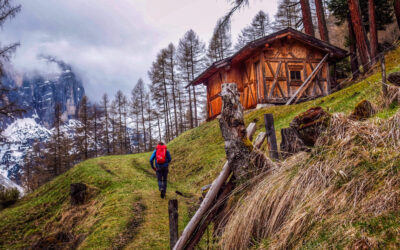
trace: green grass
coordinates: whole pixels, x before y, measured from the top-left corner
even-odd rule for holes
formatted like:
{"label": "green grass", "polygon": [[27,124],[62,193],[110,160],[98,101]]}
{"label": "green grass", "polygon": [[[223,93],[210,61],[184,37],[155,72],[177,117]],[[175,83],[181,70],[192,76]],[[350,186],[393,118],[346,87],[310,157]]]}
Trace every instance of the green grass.
{"label": "green grass", "polygon": [[[149,154],[140,154],[136,155],[112,156],[92,159],[79,164],[69,171],[43,186],[32,194],[25,197],[11,208],[3,210],[0,214],[0,248],[22,248],[30,245],[41,236],[46,235],[58,228],[73,232],[75,236],[86,236],[80,247],[84,249],[108,249],[115,245],[117,239],[126,237],[121,234],[135,216],[133,206],[137,202],[145,208],[143,213],[144,223],[140,224],[137,235],[141,246],[156,249],[164,249],[168,244],[168,223],[167,200],[160,199],[155,176],[148,164],[147,158]],[[87,204],[73,211],[69,204],[69,185],[76,182],[83,182],[89,185],[92,197]],[[180,224],[183,225],[183,220],[187,215],[186,204],[190,204],[191,200],[178,197],[180,204]],[[171,182],[167,196],[176,198],[174,192],[176,185]],[[68,215],[75,218],[79,222],[73,225],[73,218],[68,219]],[[148,237],[151,233],[155,237]]]}
{"label": "green grass", "polygon": [[[114,246],[126,245],[128,249],[167,249],[169,245],[167,201],[159,198],[155,176],[149,166],[148,159],[150,154],[144,154],[102,157],[85,161],[19,201],[10,208],[0,211],[0,248],[15,249],[27,247],[40,238],[58,230],[70,231],[77,237],[82,235],[83,241],[80,245],[80,249],[108,249]],[[168,145],[173,161],[170,167],[168,198],[177,198],[179,201],[180,231],[189,220],[189,213],[197,206],[197,199],[200,195],[200,187],[210,183],[218,174],[225,160],[224,145],[219,128],[218,122],[214,120],[182,134]],[[264,131],[263,114],[273,113],[278,140],[280,140],[280,129],[288,127],[291,120],[300,113],[312,107],[319,106],[330,112],[342,112],[348,115],[357,103],[364,99],[378,104],[380,93],[380,74],[379,71],[363,81],[325,97],[295,105],[270,107],[245,113],[246,124],[257,118],[257,133]],[[88,203],[78,208],[71,208],[69,204],[69,185],[76,182],[84,182],[90,186],[91,199]],[[386,57],[388,72],[399,70],[400,66],[397,61],[400,56],[400,50],[396,50]],[[393,115],[398,109],[399,105],[394,105],[388,109],[380,111],[376,116],[385,119]],[[321,232],[320,236],[314,243],[319,244],[329,238],[327,233]],[[174,195],[175,189],[187,194],[190,199]],[[356,228],[364,228],[373,222],[366,221],[365,224],[356,224]],[[134,210],[139,204],[143,211]],[[296,175],[298,171],[292,171],[291,175]],[[125,232],[134,230],[134,234]]]}

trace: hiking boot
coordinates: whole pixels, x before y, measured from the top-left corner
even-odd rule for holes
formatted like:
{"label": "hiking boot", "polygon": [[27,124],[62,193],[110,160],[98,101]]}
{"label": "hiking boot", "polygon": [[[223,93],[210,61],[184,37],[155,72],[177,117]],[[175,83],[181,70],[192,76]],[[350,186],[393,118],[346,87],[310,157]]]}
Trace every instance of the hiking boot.
{"label": "hiking boot", "polygon": [[163,198],[165,197],[165,193],[163,189],[161,189],[160,192],[160,197]]}

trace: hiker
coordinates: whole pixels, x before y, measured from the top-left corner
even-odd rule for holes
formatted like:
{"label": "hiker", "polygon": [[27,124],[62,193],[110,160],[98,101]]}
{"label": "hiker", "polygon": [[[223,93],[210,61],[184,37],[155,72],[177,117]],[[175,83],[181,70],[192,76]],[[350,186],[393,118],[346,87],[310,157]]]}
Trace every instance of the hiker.
{"label": "hiker", "polygon": [[[168,166],[171,161],[171,157],[166,145],[165,146],[163,142],[159,142],[150,159],[150,163],[153,170],[156,171],[158,182],[159,189],[161,198],[164,198],[166,193],[167,183],[168,170]],[[155,168],[154,165],[154,159],[155,161]]]}

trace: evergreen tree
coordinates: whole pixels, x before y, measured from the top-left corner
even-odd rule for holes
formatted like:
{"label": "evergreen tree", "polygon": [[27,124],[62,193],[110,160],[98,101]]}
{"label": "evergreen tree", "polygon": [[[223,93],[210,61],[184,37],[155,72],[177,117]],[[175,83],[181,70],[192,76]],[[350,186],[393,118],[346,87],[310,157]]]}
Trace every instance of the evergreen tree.
{"label": "evergreen tree", "polygon": [[155,103],[162,111],[162,118],[164,121],[165,134],[165,138],[166,142],[170,141],[172,137],[171,129],[172,125],[170,113],[170,104],[169,100],[170,92],[167,86],[167,76],[166,72],[167,72],[166,66],[167,54],[165,50],[161,50],[157,56],[156,62],[153,62],[152,66],[148,73],[149,77],[151,81],[151,89],[150,87],[152,98]]}
{"label": "evergreen tree", "polygon": [[104,145],[105,145],[107,155],[111,153],[110,137],[109,126],[110,121],[109,116],[109,102],[108,95],[106,94],[104,94],[102,98],[102,105],[104,117],[103,135],[102,140]]}
{"label": "evergreen tree", "polygon": [[78,152],[79,158],[81,160],[85,160],[89,158],[90,143],[90,139],[91,127],[89,115],[89,106],[88,99],[85,95],[81,101],[79,108],[78,115],[79,124],[76,129],[75,138],[76,142],[75,146]]}
{"label": "evergreen tree", "polygon": [[[180,72],[180,76],[185,86],[186,86],[204,69],[205,65],[205,44],[200,40],[198,36],[193,30],[189,30],[179,42],[178,51],[178,67]],[[188,96],[189,122],[191,128],[198,125],[198,103],[199,97],[205,94],[198,90],[197,91],[195,86],[187,87],[186,88]]]}
{"label": "evergreen tree", "polygon": [[273,29],[276,31],[290,27],[298,30],[302,29],[302,18],[301,7],[300,2],[293,0],[281,0],[278,6],[278,10],[275,16],[274,24],[273,25]]}
{"label": "evergreen tree", "polygon": [[264,13],[263,11],[259,11],[253,19],[250,25],[244,28],[239,35],[237,43],[235,46],[235,49],[238,50],[243,47],[248,43],[262,37],[266,36],[271,30],[271,24],[269,19],[269,15]]}
{"label": "evergreen tree", "polygon": [[224,25],[223,26],[223,21],[221,18],[217,23],[215,28],[214,29],[213,35],[209,43],[207,52],[207,56],[209,60],[209,64],[223,59],[229,57],[232,53],[232,47],[230,27],[230,22],[229,22]]}
{"label": "evergreen tree", "polygon": [[145,117],[146,107],[146,97],[147,95],[144,83],[142,79],[140,78],[132,91],[132,103],[134,103],[134,107],[136,110],[135,115],[136,113],[137,128],[139,131],[139,123],[141,124],[140,137],[143,137],[143,147],[144,151],[147,151],[146,124],[145,126],[146,121]]}

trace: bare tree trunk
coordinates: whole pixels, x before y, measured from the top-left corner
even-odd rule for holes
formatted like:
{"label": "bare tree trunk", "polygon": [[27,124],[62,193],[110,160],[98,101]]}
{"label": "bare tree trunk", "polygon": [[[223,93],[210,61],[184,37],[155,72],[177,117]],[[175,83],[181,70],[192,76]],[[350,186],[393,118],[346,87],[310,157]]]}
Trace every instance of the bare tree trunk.
{"label": "bare tree trunk", "polygon": [[368,0],[368,6],[370,34],[370,43],[371,55],[371,59],[372,63],[375,63],[377,61],[378,45],[378,37],[376,23],[376,16],[374,0]]}
{"label": "bare tree trunk", "polygon": [[351,18],[349,15],[348,20],[349,42],[350,58],[351,68],[353,79],[357,79],[359,76],[359,67],[357,55],[357,49],[355,36],[351,20]]}
{"label": "bare tree trunk", "polygon": [[312,20],[312,18],[310,8],[309,0],[300,0],[301,7],[302,11],[302,18],[305,31],[306,34],[313,36],[315,36]]}
{"label": "bare tree trunk", "polygon": [[358,50],[363,68],[364,68],[364,72],[368,71],[370,68],[370,59],[371,59],[367,36],[362,21],[361,12],[359,2],[359,0],[348,0],[348,2],[352,23],[352,24],[355,35]]}
{"label": "bare tree trunk", "polygon": [[323,5],[322,0],[315,0],[316,14],[317,14],[318,24],[319,33],[321,38],[321,40],[325,41],[329,43],[329,35],[327,27],[324,9]]}
{"label": "bare tree trunk", "polygon": [[399,29],[400,29],[400,0],[394,0],[393,3],[394,11],[396,18]]}
{"label": "bare tree trunk", "polygon": [[[194,126],[193,119],[193,115],[192,100],[191,92],[191,88],[190,86],[186,89],[188,89],[189,97],[189,107],[190,116],[189,118],[190,126],[191,130]],[[188,74],[188,79],[190,79],[189,72]]]}
{"label": "bare tree trunk", "polygon": [[143,131],[144,145],[144,152],[148,151],[147,150],[147,149],[146,142],[147,144],[146,135],[145,119],[144,117],[144,99],[143,101],[144,97],[142,93],[140,97],[141,106],[141,110],[142,124]]}

